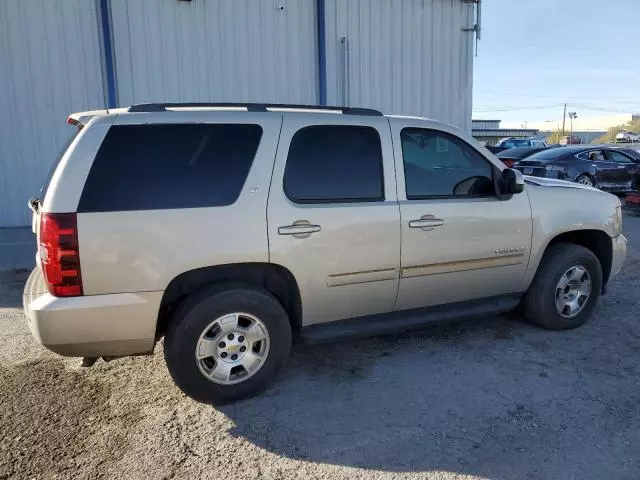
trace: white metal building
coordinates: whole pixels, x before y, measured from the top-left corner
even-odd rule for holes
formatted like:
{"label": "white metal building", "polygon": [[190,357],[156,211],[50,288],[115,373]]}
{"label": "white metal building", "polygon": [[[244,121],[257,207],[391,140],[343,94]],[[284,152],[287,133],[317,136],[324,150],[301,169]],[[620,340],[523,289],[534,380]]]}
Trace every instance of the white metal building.
{"label": "white metal building", "polygon": [[70,133],[64,121],[70,112],[127,105],[144,102],[217,102],[256,102],[345,105],[376,108],[388,113],[425,115],[471,130],[471,98],[474,31],[478,32],[476,17],[477,0],[0,0],[0,226],[28,225],[30,217],[25,204],[29,197],[37,194],[50,166]]}

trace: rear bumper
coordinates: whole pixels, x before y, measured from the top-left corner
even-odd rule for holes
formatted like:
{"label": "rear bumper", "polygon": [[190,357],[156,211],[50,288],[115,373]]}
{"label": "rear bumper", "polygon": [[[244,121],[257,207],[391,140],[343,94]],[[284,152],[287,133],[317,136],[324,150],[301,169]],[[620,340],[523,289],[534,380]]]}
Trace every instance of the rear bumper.
{"label": "rear bumper", "polygon": [[42,277],[37,266],[27,282],[23,297],[24,310],[32,333],[36,340],[51,351],[66,356],[118,356],[150,353],[154,348],[156,324],[163,292],[148,292],[113,294],[65,298],[58,298],[46,293],[42,293]]}
{"label": "rear bumper", "polygon": [[623,264],[626,257],[627,249],[627,238],[623,235],[618,235],[612,239],[612,258],[611,273],[609,279],[613,278],[620,270]]}

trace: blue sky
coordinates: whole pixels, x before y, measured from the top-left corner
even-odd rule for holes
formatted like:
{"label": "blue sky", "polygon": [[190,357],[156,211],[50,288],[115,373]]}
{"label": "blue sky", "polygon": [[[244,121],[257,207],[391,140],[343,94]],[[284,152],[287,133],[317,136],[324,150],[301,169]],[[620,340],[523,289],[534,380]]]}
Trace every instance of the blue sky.
{"label": "blue sky", "polygon": [[[473,106],[474,118],[501,119],[507,127],[524,123],[539,128],[562,121],[562,106],[551,106],[569,102],[568,111],[577,111],[579,119],[588,128],[600,124],[614,123],[613,118],[640,112],[640,0],[482,0],[482,36],[474,66]],[[526,109],[520,107],[540,107]]]}

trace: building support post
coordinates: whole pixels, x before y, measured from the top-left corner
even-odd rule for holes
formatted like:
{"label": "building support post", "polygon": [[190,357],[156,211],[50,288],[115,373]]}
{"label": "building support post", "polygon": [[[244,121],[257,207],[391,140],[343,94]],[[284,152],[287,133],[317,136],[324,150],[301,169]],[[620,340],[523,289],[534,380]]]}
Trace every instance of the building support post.
{"label": "building support post", "polygon": [[105,103],[107,108],[117,108],[117,98],[116,79],[112,37],[112,25],[110,11],[110,0],[97,0],[99,22],[99,30],[102,35],[102,42],[101,46],[103,73],[105,88]]}

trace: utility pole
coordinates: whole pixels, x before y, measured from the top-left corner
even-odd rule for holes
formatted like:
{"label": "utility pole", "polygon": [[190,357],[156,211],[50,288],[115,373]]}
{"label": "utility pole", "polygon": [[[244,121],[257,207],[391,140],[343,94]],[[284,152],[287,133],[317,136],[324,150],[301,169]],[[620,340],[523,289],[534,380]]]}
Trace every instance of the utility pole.
{"label": "utility pole", "polygon": [[567,105],[565,102],[564,107],[563,119],[562,132],[562,137],[566,136],[565,135],[565,127],[566,115]]}
{"label": "utility pole", "polygon": [[568,114],[570,118],[570,134],[569,141],[572,145],[573,143],[573,119],[577,118],[577,113],[575,112],[569,112]]}

